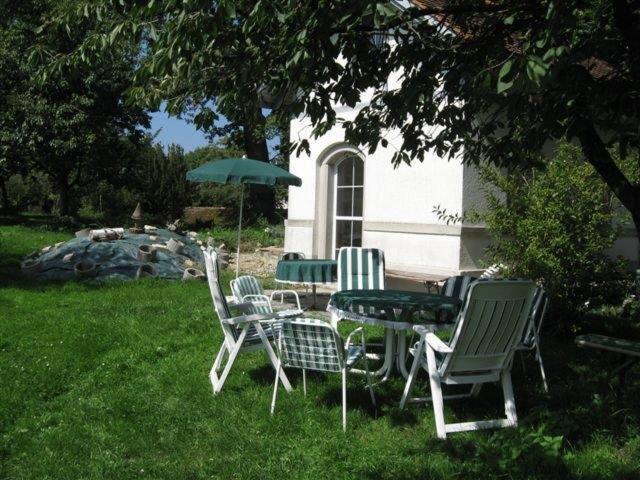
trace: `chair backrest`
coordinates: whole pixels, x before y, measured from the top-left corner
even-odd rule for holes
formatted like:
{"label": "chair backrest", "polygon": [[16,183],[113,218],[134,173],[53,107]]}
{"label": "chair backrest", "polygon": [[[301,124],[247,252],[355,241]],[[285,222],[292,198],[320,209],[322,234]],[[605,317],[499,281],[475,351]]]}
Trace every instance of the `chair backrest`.
{"label": "chair backrest", "polygon": [[222,290],[220,282],[219,273],[218,257],[217,253],[213,247],[209,246],[203,252],[208,283],[213,302],[214,309],[220,320],[221,326],[226,339],[233,344],[238,338],[238,332],[236,328],[221,321],[232,317],[231,315],[228,304]]}
{"label": "chair backrest", "polygon": [[384,289],[385,277],[385,272],[384,251],[373,248],[351,247],[341,247],[338,254],[337,267],[338,283],[337,287],[338,291],[356,289],[361,290]]}
{"label": "chair backrest", "polygon": [[536,286],[533,282],[525,280],[476,281],[471,285],[466,302],[457,320],[452,339],[449,344],[453,352],[446,355],[439,369],[441,376],[460,374],[499,372],[509,367],[511,357],[516,346],[522,338],[533,300]]}
{"label": "chair backrest", "polygon": [[251,299],[245,300],[245,297],[249,295],[261,296],[265,295],[263,289],[258,279],[252,276],[247,275],[241,276],[231,281],[230,284],[233,295],[236,302],[241,303],[247,301],[251,302],[253,305],[253,313],[260,314],[272,313],[272,309],[268,303],[264,301],[256,299]]}
{"label": "chair backrest", "polygon": [[472,276],[464,275],[457,276],[453,276],[446,279],[443,284],[441,290],[441,295],[449,296],[458,298],[462,301],[464,301],[470,286],[477,278]]}
{"label": "chair backrest", "polygon": [[299,252],[286,252],[281,256],[281,260],[298,260],[305,259],[305,255],[303,253]]}
{"label": "chair backrest", "polygon": [[328,323],[316,319],[301,318],[282,321],[277,343],[279,354],[284,366],[312,370],[328,372],[336,372],[342,370],[344,363],[344,349],[342,340],[335,329]]}
{"label": "chair backrest", "polygon": [[529,321],[525,330],[522,341],[522,344],[529,347],[532,347],[536,338],[539,334],[541,327],[548,305],[549,300],[548,295],[542,287],[537,287],[534,296],[529,315]]}

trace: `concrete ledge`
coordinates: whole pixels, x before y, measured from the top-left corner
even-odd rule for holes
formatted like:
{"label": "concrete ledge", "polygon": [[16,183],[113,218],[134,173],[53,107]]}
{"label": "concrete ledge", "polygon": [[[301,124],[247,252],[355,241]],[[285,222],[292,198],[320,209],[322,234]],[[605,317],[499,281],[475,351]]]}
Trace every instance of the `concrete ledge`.
{"label": "concrete ledge", "polygon": [[313,228],[313,225],[314,221],[310,219],[285,219],[285,227],[298,227]]}
{"label": "concrete ledge", "polygon": [[429,235],[462,236],[484,236],[488,233],[486,227],[482,225],[474,226],[447,225],[443,224],[423,223],[385,222],[363,221],[363,230],[371,232],[400,233],[422,234]]}

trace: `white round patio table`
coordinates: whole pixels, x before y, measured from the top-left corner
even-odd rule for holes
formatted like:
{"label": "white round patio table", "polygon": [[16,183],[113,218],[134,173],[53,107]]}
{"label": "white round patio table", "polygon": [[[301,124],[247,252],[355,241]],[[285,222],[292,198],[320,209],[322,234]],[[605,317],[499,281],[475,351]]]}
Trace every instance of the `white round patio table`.
{"label": "white round patio table", "polygon": [[426,311],[434,311],[437,319],[439,312],[446,312],[447,321],[454,318],[460,308],[461,302],[459,298],[429,293],[415,292],[396,290],[345,290],[332,293],[326,310],[332,315],[334,320],[346,320],[368,325],[375,325],[384,327],[385,333],[384,345],[385,349],[383,366],[375,373],[385,382],[396,369],[407,379],[408,373],[406,366],[406,331],[412,330],[414,325],[419,324],[424,325],[434,331],[452,328],[452,321],[427,323],[414,320],[415,313]]}

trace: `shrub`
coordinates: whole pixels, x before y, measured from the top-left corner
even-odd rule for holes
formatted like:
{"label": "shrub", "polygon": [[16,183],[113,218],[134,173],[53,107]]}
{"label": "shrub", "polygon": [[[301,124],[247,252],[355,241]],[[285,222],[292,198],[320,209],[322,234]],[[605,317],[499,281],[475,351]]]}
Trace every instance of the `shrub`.
{"label": "shrub", "polygon": [[176,145],[170,145],[166,154],[160,145],[155,145],[153,149],[148,149],[140,161],[137,173],[137,179],[136,190],[145,212],[152,215],[156,214],[168,219],[178,218],[182,215],[183,209],[191,202],[191,187],[186,178],[188,168],[183,149]]}
{"label": "shrub", "polygon": [[[519,170],[505,176],[495,167],[482,168],[482,176],[486,183],[485,193],[488,203],[488,210],[480,215],[486,223],[492,238],[488,253],[490,261],[507,265],[509,269],[508,274],[539,280],[551,295],[554,307],[569,315],[606,302],[620,302],[625,292],[618,282],[625,278],[625,262],[621,259],[612,260],[605,254],[618,236],[621,215],[611,192],[589,164],[581,160],[579,149],[567,144],[560,144],[555,155],[544,170]],[[561,318],[571,318],[565,314]]]}
{"label": "shrub", "polygon": [[[266,220],[261,218],[257,221],[255,225],[243,228],[241,236],[241,250],[246,252],[253,251],[257,248],[269,246],[282,246],[284,243],[284,226],[281,224],[277,225],[269,224]],[[200,237],[204,239],[210,236],[214,239],[215,245],[224,244],[228,250],[235,251],[237,247],[237,226],[235,227],[216,227],[201,233]]]}

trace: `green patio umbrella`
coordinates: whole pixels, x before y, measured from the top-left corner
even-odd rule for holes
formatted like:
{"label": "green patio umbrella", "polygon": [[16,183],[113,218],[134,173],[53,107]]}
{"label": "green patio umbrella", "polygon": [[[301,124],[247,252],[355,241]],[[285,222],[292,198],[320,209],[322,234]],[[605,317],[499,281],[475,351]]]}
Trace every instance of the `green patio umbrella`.
{"label": "green patio umbrella", "polygon": [[224,184],[240,184],[242,188],[238,229],[238,239],[236,267],[236,278],[239,273],[241,226],[243,211],[244,184],[277,185],[288,185],[299,186],[303,183],[300,178],[281,168],[266,162],[244,158],[229,158],[208,162],[186,173],[186,180],[193,182],[212,182]]}

